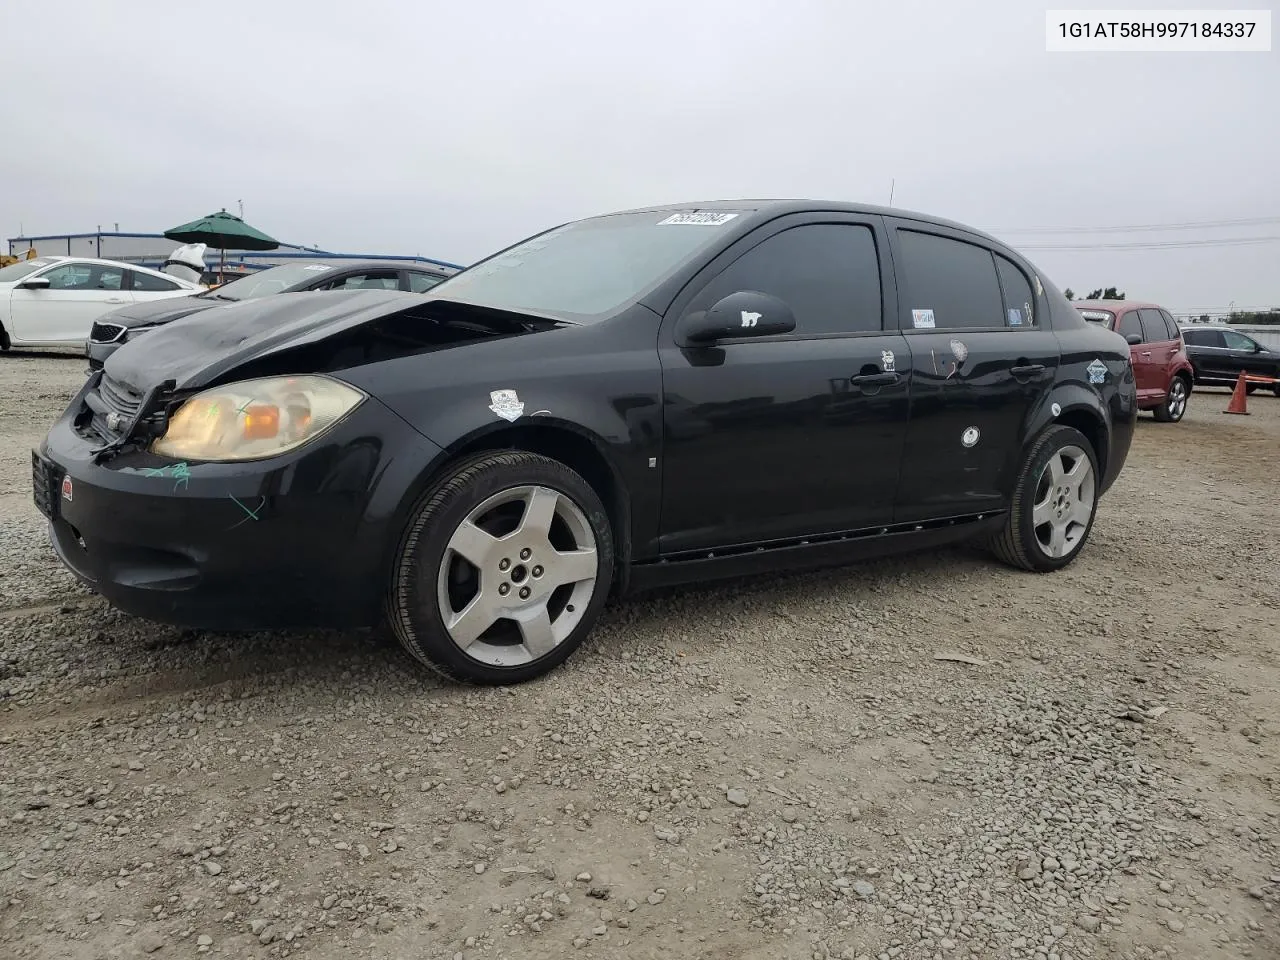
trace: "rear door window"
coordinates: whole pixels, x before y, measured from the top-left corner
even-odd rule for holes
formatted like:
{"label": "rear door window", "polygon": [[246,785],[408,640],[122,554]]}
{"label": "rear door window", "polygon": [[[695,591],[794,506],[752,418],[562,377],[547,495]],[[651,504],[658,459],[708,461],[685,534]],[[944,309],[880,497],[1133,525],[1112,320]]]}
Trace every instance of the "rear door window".
{"label": "rear door window", "polygon": [[132,282],[132,290],[144,292],[168,292],[180,289],[180,285],[173,281],[138,271],[129,271]]}
{"label": "rear door window", "polygon": [[1151,343],[1163,342],[1172,339],[1163,317],[1159,311],[1155,309],[1144,308],[1139,310],[1144,342]]}
{"label": "rear door window", "polygon": [[1220,348],[1225,345],[1221,331],[1215,330],[1189,330],[1184,332],[1184,338],[1186,342],[1196,346],[1215,348]]}
{"label": "rear door window", "polygon": [[911,230],[899,230],[897,234],[905,275],[906,303],[905,324],[913,328],[961,329],[1006,327],[1007,321],[993,254],[985,248],[971,243]]}

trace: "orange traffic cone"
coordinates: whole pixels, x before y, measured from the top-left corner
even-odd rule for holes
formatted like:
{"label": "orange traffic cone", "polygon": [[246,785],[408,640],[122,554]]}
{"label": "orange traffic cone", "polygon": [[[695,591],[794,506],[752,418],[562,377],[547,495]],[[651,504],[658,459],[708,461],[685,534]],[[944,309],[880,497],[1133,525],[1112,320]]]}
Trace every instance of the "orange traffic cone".
{"label": "orange traffic cone", "polygon": [[1246,404],[1247,391],[1245,374],[1241,371],[1234,389],[1228,406],[1224,412],[1230,414],[1248,415]]}

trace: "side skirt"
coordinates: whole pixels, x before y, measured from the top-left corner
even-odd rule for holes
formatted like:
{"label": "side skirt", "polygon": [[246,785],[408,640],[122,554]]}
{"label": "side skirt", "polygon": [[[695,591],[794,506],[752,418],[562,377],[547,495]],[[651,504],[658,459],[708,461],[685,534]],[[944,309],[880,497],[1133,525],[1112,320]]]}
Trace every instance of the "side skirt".
{"label": "side skirt", "polygon": [[626,594],[630,595],[662,587],[779,572],[842,566],[861,561],[914,552],[958,543],[995,533],[1004,522],[1005,512],[1001,511],[813,537],[667,557],[630,566]]}

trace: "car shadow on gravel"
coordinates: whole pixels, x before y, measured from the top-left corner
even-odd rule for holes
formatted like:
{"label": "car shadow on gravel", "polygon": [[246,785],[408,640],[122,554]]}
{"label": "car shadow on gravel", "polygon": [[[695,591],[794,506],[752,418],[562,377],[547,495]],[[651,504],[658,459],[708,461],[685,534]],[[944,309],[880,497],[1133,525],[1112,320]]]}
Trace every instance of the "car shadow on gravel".
{"label": "car shadow on gravel", "polygon": [[[425,692],[472,689],[445,681],[407,656],[387,629],[219,633],[178,628],[138,619],[113,609],[96,597],[77,602],[39,607],[7,618],[11,639],[6,661],[23,680],[0,686],[0,707],[54,710],[65,720],[68,706],[75,712],[99,713],[157,699],[207,699],[307,689],[340,697],[355,684],[374,686],[382,695],[411,697]],[[940,580],[990,568],[992,561],[978,550],[960,548],[802,572],[770,574],[692,586],[664,588],[608,604],[586,647],[550,676],[576,671],[586,663],[597,670],[622,657],[624,646],[657,656],[671,625],[705,619],[777,616],[794,620],[812,616],[816,607],[856,603],[861,595],[899,590],[919,598]]]}

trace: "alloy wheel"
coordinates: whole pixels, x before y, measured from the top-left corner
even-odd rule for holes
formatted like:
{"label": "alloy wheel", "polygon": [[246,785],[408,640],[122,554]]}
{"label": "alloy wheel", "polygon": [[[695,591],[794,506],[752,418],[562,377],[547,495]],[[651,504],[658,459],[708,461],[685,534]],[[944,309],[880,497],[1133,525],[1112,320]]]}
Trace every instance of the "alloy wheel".
{"label": "alloy wheel", "polygon": [[586,612],[595,591],[599,565],[596,540],[584,512],[569,496],[543,485],[523,485],[501,491],[478,504],[455,529],[448,542],[438,573],[437,594],[443,624],[454,644],[468,656],[490,666],[510,667],[528,664],[549,654],[571,634]]}
{"label": "alloy wheel", "polygon": [[1170,386],[1167,401],[1168,412],[1171,419],[1176,421],[1181,419],[1187,406],[1187,388],[1184,380],[1179,377],[1175,377]]}
{"label": "alloy wheel", "polygon": [[1057,559],[1067,556],[1077,548],[1088,530],[1096,502],[1096,478],[1088,455],[1078,446],[1068,444],[1055,452],[1041,473],[1034,502],[1032,521],[1037,545],[1046,556]]}

